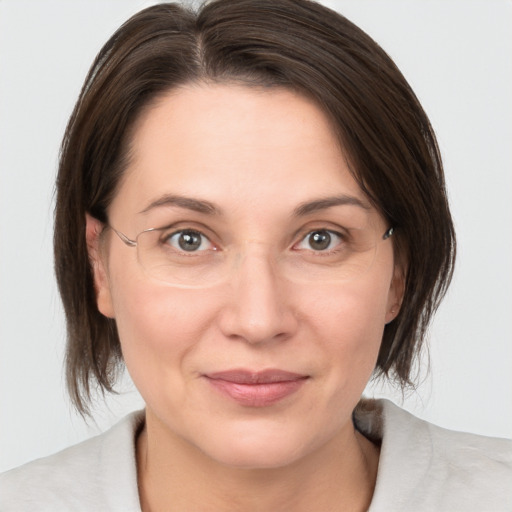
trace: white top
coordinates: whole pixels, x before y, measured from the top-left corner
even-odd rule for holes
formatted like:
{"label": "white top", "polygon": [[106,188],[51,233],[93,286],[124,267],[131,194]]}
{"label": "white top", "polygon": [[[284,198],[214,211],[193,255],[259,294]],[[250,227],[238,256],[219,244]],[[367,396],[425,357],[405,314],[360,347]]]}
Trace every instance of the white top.
{"label": "white top", "polygon": [[[381,449],[376,487],[369,512],[458,512],[512,512],[512,441],[446,430],[419,419],[386,400],[363,401],[354,413],[357,428],[374,441],[381,440]],[[97,511],[140,512],[137,484],[135,452],[135,438],[144,418],[143,411],[131,414],[105,433],[53,455],[30,463],[0,475],[0,512],[22,512],[35,511],[62,512]]]}

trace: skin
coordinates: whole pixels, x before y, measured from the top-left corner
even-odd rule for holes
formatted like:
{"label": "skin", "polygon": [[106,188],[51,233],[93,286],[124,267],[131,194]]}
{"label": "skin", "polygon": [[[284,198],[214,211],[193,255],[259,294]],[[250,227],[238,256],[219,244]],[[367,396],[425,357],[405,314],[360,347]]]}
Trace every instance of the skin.
{"label": "skin", "polygon": [[[270,263],[272,253],[303,249],[292,236],[300,227],[332,224],[343,205],[319,209],[299,218],[292,213],[302,203],[344,193],[369,204],[348,170],[348,164],[325,115],[309,100],[288,90],[265,90],[237,85],[191,85],[172,91],[144,112],[135,125],[130,163],[108,212],[110,224],[133,239],[141,230],[160,226],[170,217],[207,227],[217,235],[220,249],[235,242],[246,251],[234,274],[225,281],[206,288],[180,288],[151,279],[138,264],[136,250],[125,245],[110,229],[100,236],[103,225],[87,215],[87,238],[94,269],[98,308],[105,315],[116,319],[126,366],[147,405],[145,426],[136,443],[140,497],[144,510],[199,510],[294,511],[365,510],[371,501],[378,465],[378,448],[354,430],[351,415],[375,366],[384,326],[397,315],[403,286],[402,274],[395,264],[391,241],[380,243],[372,267],[357,279],[342,283],[290,281]],[[277,368],[307,376],[299,391],[266,407],[246,407],[217,391],[203,375],[235,368],[258,370]],[[208,201],[222,212],[216,216],[170,205],[143,210],[167,193]],[[381,234],[389,227],[376,210],[363,211]]]}

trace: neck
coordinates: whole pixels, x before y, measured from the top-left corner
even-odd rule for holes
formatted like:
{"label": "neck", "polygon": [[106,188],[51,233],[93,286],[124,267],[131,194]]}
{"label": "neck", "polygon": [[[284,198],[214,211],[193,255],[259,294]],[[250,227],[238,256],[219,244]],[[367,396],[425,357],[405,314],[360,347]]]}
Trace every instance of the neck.
{"label": "neck", "polygon": [[363,511],[368,509],[375,485],[379,453],[378,448],[350,426],[344,434],[332,439],[327,445],[291,464],[277,468],[251,469],[231,467],[213,460],[185,440],[163,431],[150,420],[146,424],[137,441],[137,459],[140,499],[143,512],[153,512],[163,510],[205,510],[219,512],[230,512],[242,510],[249,512],[314,511]]}

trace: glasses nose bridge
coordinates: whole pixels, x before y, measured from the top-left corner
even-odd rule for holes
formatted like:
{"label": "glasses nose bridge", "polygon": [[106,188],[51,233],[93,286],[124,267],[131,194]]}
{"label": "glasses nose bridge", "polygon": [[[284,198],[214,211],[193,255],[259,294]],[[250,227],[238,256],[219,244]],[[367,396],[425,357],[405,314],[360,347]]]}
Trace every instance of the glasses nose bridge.
{"label": "glasses nose bridge", "polygon": [[269,242],[257,239],[246,239],[233,250],[229,270],[232,276],[240,275],[244,270],[252,272],[260,272],[265,268],[270,269],[272,277],[277,277],[277,262],[278,260],[276,248]]}
{"label": "glasses nose bridge", "polygon": [[150,277],[177,286],[197,288],[219,285],[229,283],[240,285],[249,284],[262,286],[269,291],[281,285],[293,284],[330,283],[352,280],[362,274],[370,268],[375,260],[378,246],[393,236],[394,228],[390,228],[380,237],[372,238],[373,244],[367,246],[362,235],[353,243],[349,240],[347,247],[337,251],[323,253],[301,246],[296,249],[271,233],[255,232],[248,236],[226,240],[227,244],[219,249],[200,251],[188,255],[170,250],[157,236],[161,230],[156,228],[147,229],[131,239],[123,233],[112,228],[120,240],[127,246],[135,249],[139,264]]}

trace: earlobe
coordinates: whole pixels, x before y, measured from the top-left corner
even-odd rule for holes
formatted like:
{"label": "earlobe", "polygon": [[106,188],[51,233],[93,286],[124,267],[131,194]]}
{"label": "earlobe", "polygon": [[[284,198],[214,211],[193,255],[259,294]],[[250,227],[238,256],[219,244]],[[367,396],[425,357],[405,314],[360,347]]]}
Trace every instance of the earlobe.
{"label": "earlobe", "polygon": [[86,240],[89,259],[93,275],[97,306],[99,311],[105,316],[111,318],[115,318],[105,258],[101,246],[101,234],[104,228],[104,224],[86,212]]}
{"label": "earlobe", "polygon": [[405,272],[398,264],[395,268],[388,296],[387,308],[386,312],[385,323],[387,324],[393,321],[398,315],[400,311],[405,290]]}

